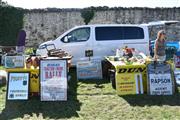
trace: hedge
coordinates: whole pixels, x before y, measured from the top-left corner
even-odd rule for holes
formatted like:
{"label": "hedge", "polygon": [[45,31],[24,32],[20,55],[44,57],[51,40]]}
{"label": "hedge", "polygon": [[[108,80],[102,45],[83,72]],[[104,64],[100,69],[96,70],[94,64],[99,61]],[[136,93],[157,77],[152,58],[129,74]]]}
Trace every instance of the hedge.
{"label": "hedge", "polygon": [[24,10],[20,8],[16,8],[8,5],[2,5],[1,3],[0,8],[0,46],[16,46],[18,33],[23,27],[23,22]]}

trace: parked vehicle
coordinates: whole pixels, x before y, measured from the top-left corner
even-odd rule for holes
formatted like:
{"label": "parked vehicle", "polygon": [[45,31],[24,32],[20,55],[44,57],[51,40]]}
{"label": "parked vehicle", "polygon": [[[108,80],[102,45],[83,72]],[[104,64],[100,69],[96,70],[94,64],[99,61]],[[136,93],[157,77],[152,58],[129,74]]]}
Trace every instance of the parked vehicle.
{"label": "parked vehicle", "polygon": [[37,54],[44,56],[48,55],[47,54],[47,50],[50,49],[56,48],[57,49],[61,49],[65,51],[73,56],[72,63],[74,65],[79,61],[84,60],[88,60],[89,58],[85,55],[86,51],[92,50],[93,52],[93,57],[90,58],[93,59],[104,59],[104,56],[107,56],[114,55],[117,48],[121,48],[126,46],[137,49],[139,51],[141,51],[148,55],[150,54],[150,50],[149,44],[150,46],[149,37],[149,32],[148,27],[154,25],[167,24],[176,22],[178,21],[162,21],[158,22],[153,22],[146,24],[111,24],[89,25],[84,25],[75,27],[69,30],[57,38],[57,39],[49,41],[46,42],[41,44],[37,50]]}

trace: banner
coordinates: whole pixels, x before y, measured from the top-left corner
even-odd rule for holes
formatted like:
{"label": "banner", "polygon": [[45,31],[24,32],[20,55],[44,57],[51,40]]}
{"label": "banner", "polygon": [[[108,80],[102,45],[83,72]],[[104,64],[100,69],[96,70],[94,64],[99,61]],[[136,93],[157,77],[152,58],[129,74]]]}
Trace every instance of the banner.
{"label": "banner", "polygon": [[173,93],[172,87],[172,83],[171,74],[166,73],[164,74],[149,74],[150,94],[153,95],[172,95]]}
{"label": "banner", "polygon": [[80,79],[102,79],[102,69],[101,60],[91,60],[93,61],[88,61],[78,62],[77,65],[77,78]]}
{"label": "banner", "polygon": [[24,68],[24,58],[25,60],[24,56],[5,56],[5,67],[8,68]]}
{"label": "banner", "polygon": [[41,101],[66,101],[67,99],[67,64],[66,60],[57,60],[48,59],[44,60],[41,60],[40,63],[40,89]]}
{"label": "banner", "polygon": [[9,73],[8,76],[8,86],[7,99],[10,100],[26,100],[28,99],[29,85],[29,73]]}

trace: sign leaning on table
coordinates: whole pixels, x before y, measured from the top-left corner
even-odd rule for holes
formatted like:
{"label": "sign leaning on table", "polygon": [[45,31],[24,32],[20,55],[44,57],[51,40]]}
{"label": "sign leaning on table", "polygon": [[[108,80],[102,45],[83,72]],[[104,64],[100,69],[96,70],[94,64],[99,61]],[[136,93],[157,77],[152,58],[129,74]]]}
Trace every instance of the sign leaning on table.
{"label": "sign leaning on table", "polygon": [[149,80],[150,84],[150,94],[153,95],[169,95],[173,94],[172,87],[172,85],[171,74],[151,74],[149,75],[150,81]]}
{"label": "sign leaning on table", "polygon": [[80,79],[102,79],[102,69],[101,60],[93,60],[89,61],[82,61],[77,63],[77,78]]}
{"label": "sign leaning on table", "polygon": [[45,59],[40,61],[40,95],[41,101],[66,101],[67,99],[67,60]]}
{"label": "sign leaning on table", "polygon": [[174,92],[174,79],[172,77],[171,67],[170,64],[158,63],[154,64],[156,63],[151,63],[147,65],[148,80],[149,92],[150,95],[172,95]]}
{"label": "sign leaning on table", "polygon": [[5,56],[5,68],[24,68],[24,63],[25,57],[23,56]]}
{"label": "sign leaning on table", "polygon": [[28,99],[29,87],[29,73],[21,72],[23,73],[10,73],[12,72],[8,73],[8,83],[7,88],[8,86],[7,95],[7,100],[26,100]]}

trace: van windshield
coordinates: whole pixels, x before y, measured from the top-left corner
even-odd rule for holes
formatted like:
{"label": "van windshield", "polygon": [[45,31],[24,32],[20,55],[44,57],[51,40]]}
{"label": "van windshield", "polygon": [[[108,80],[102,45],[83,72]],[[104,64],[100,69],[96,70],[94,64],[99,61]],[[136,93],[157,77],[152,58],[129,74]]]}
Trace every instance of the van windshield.
{"label": "van windshield", "polygon": [[95,29],[96,35],[96,39],[97,41],[110,40],[121,40],[136,39],[144,39],[144,32],[142,28],[138,27],[96,27]]}

